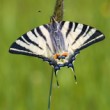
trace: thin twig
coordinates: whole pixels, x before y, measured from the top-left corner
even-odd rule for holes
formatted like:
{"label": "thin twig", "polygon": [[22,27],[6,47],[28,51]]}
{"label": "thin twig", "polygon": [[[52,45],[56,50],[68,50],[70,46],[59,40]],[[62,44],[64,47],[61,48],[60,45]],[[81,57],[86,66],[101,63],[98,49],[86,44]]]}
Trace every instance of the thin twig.
{"label": "thin twig", "polygon": [[52,67],[52,72],[50,84],[49,96],[48,103],[48,110],[50,110],[51,97],[52,93],[52,85],[53,79],[54,69]]}

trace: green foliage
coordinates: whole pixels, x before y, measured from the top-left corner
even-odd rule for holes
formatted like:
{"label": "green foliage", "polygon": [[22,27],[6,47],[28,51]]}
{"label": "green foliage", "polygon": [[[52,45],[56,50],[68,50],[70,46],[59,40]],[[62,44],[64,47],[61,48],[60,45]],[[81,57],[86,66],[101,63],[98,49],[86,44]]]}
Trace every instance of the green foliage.
{"label": "green foliage", "polygon": [[[8,50],[13,41],[14,41],[20,36],[24,33],[42,24],[49,23],[50,17],[53,13],[55,2],[55,0],[8,0],[0,0],[0,60],[0,110],[46,110],[47,108],[49,87],[50,80],[51,74],[51,67],[46,63],[39,59],[33,57],[29,57],[21,55],[13,55],[8,53]],[[58,73],[58,77],[60,85],[59,90],[56,86],[56,80],[54,77],[53,88],[52,101],[51,106],[51,110],[109,110],[110,108],[110,48],[110,4],[109,0],[64,0],[64,20],[68,20],[82,23],[90,25],[95,27],[102,31],[105,34],[106,38],[105,40],[90,47],[82,51],[77,57],[75,63],[75,68],[78,80],[78,84],[75,86],[74,81],[73,74],[70,69],[66,68],[62,68]],[[41,10],[41,12],[37,11]]]}

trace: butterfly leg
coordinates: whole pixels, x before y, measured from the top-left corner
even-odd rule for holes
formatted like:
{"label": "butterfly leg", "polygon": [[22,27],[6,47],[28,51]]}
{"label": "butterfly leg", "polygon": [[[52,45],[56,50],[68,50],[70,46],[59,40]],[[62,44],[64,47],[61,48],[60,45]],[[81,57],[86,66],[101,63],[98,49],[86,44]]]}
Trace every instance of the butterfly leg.
{"label": "butterfly leg", "polygon": [[76,85],[77,83],[77,79],[74,67],[72,63],[71,63],[67,66],[71,68],[74,73],[74,78]]}
{"label": "butterfly leg", "polygon": [[58,88],[59,86],[59,81],[58,83],[57,73],[59,69],[60,71],[60,67],[58,66],[54,66],[54,70],[57,83]]}
{"label": "butterfly leg", "polygon": [[55,75],[57,84],[57,87],[59,87],[59,82],[58,81],[57,74],[58,70],[53,70],[55,71]]}

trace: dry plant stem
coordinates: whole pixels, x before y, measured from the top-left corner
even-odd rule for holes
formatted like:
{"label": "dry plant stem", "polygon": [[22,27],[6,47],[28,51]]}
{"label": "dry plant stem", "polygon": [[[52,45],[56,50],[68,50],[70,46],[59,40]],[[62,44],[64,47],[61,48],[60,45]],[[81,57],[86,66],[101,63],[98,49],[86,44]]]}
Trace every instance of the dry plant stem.
{"label": "dry plant stem", "polygon": [[53,16],[54,16],[56,21],[62,21],[63,17],[63,12],[64,4],[64,0],[56,0],[56,3]]}

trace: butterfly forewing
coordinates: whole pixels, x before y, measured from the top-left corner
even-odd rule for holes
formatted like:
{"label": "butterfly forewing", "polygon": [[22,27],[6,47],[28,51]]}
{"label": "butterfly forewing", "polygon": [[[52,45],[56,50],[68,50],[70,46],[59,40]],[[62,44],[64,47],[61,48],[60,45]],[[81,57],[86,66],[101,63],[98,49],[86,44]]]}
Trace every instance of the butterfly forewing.
{"label": "butterfly forewing", "polygon": [[73,22],[66,21],[62,21],[61,23],[60,21],[61,27],[61,31],[63,35],[64,36],[66,37],[66,41],[67,41],[69,46],[73,51],[74,52],[76,50],[80,50],[89,46],[104,39],[105,38],[103,34],[98,30],[97,29],[87,25]]}
{"label": "butterfly forewing", "polygon": [[37,27],[23,35],[14,42],[11,46],[9,52],[18,54],[22,54],[36,56],[48,57],[52,56],[53,49],[51,41],[49,35],[49,30],[48,25],[44,25]]}

